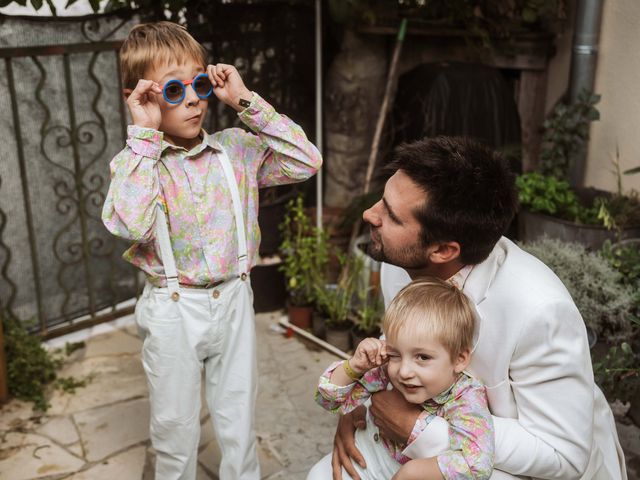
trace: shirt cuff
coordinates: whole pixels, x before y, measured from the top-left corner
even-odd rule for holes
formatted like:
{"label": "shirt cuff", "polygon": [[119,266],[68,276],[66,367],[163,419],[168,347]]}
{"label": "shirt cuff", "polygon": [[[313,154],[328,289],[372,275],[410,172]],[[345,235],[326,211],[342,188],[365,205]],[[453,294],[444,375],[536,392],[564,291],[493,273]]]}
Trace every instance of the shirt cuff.
{"label": "shirt cuff", "polygon": [[239,119],[254,132],[258,133],[264,130],[277,113],[272,105],[262,98],[256,92],[252,92],[252,97],[250,103],[250,105],[238,113]]}
{"label": "shirt cuff", "polygon": [[127,131],[128,135],[127,144],[135,154],[155,160],[160,158],[162,151],[162,147],[163,133],[154,129],[142,127],[135,125],[129,125]]}

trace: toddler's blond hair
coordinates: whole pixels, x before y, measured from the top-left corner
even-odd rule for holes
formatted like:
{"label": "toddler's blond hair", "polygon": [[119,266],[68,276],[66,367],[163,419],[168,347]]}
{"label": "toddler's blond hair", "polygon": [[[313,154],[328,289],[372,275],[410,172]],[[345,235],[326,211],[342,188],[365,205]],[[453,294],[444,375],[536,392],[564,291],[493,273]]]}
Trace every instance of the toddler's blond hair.
{"label": "toddler's blond hair", "polygon": [[402,289],[393,300],[384,315],[382,328],[386,338],[392,341],[398,337],[398,333],[409,334],[418,338],[425,336],[434,337],[449,353],[453,362],[464,352],[472,350],[475,318],[474,309],[468,297],[454,286],[436,278],[426,277],[414,281]]}
{"label": "toddler's blond hair", "polygon": [[207,55],[204,49],[186,30],[183,26],[167,21],[162,21],[155,23],[140,24],[132,28],[120,50],[120,62],[123,87],[128,88],[135,88],[138,80],[143,78],[151,70],[171,63],[182,64],[187,60],[194,60],[205,68]]}

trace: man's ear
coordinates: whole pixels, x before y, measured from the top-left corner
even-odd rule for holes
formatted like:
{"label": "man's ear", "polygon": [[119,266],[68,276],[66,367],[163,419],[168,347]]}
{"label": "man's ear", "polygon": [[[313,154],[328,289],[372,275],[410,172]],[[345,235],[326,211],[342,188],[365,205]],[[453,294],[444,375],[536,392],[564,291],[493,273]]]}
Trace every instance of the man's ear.
{"label": "man's ear", "polygon": [[435,243],[429,252],[429,260],[435,264],[445,264],[460,258],[460,246],[458,242],[450,241],[451,242]]}
{"label": "man's ear", "polygon": [[456,373],[460,373],[467,368],[470,362],[471,358],[471,353],[468,349],[459,354],[458,358],[454,365],[454,370]]}
{"label": "man's ear", "polygon": [[132,92],[132,89],[126,88],[125,88],[122,90],[125,101],[126,101]]}

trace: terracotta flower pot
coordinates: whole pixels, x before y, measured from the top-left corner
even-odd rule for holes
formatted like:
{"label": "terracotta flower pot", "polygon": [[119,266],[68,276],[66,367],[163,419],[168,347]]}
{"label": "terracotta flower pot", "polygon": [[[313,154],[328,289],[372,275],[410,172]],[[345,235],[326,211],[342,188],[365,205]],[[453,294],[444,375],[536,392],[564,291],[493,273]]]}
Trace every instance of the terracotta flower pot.
{"label": "terracotta flower pot", "polygon": [[300,328],[307,329],[311,328],[311,318],[313,310],[312,305],[301,306],[293,305],[289,303],[287,305],[289,322],[294,325]]}

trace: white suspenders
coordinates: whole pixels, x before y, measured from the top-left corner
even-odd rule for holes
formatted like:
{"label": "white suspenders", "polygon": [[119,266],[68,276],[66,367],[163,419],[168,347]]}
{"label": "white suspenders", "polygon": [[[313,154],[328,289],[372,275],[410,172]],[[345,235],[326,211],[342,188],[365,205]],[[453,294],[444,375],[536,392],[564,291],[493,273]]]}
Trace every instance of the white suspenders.
{"label": "white suspenders", "polygon": [[[244,278],[248,271],[248,257],[246,236],[243,211],[238,187],[231,164],[225,151],[222,150],[215,156],[220,160],[232,198],[236,228],[238,248],[238,256],[239,274]],[[160,254],[164,267],[168,290],[172,298],[177,301],[179,298],[179,283],[175,260],[171,246],[169,232],[167,224],[167,217],[162,204],[159,201],[157,205],[156,226],[156,233],[160,249]]]}

